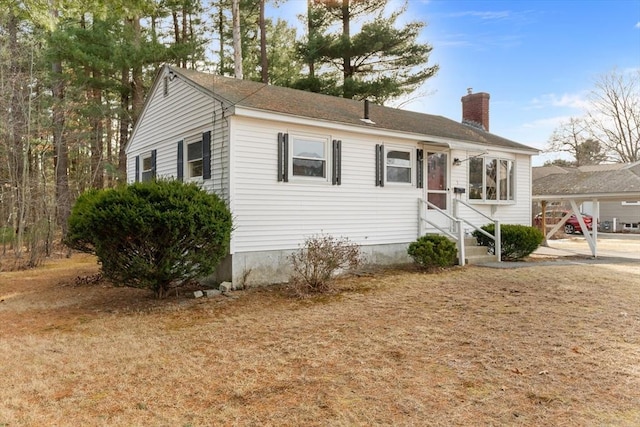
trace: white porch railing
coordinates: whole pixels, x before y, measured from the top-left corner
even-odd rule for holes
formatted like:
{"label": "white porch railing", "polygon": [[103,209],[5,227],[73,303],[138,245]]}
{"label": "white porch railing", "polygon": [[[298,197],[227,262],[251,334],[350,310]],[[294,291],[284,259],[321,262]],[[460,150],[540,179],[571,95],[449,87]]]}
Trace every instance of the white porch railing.
{"label": "white porch railing", "polygon": [[465,219],[460,220],[469,225],[479,232],[483,234],[494,241],[494,253],[498,262],[501,262],[501,234],[500,221],[492,218],[486,215],[471,205],[459,199],[454,199],[453,208],[454,216],[458,217],[458,213],[459,209],[458,205],[461,204],[476,213],[485,218],[490,222],[494,223],[495,237],[478,226]]}
{"label": "white porch railing", "polygon": [[[464,266],[465,262],[464,229],[463,223],[467,224],[494,241],[494,251],[497,261],[501,263],[501,236],[500,221],[493,219],[462,200],[454,199],[453,211],[452,215],[426,200],[418,198],[418,217],[419,221],[418,228],[419,237],[425,234],[425,224],[429,224],[437,230],[453,239],[456,243],[458,252],[459,265]],[[495,225],[495,236],[487,232],[480,227],[465,219],[458,216],[458,203],[460,203],[485,218],[486,218]],[[453,225],[453,230],[447,229],[430,220],[426,214],[429,208],[450,219]]]}
{"label": "white porch railing", "polygon": [[[418,198],[419,237],[424,235],[424,223],[428,224],[432,226],[455,241],[457,246],[459,265],[464,267],[466,258],[465,254],[464,235],[464,231],[462,226],[462,220],[458,219],[426,200]],[[429,208],[435,210],[451,220],[454,224],[455,234],[426,218],[426,215],[423,215]]]}

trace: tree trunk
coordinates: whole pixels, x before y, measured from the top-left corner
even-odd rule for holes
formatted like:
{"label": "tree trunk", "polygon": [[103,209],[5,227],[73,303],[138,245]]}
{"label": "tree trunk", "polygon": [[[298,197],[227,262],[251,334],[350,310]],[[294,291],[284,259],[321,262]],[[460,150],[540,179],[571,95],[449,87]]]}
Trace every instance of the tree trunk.
{"label": "tree trunk", "polygon": [[[187,43],[189,39],[188,40],[187,33],[187,21],[188,13],[186,4],[183,5],[182,14],[182,43]],[[182,67],[186,68],[187,64],[187,56],[182,56],[181,61]]]}
{"label": "tree trunk", "polygon": [[232,5],[233,29],[233,37],[234,59],[234,72],[235,78],[239,79],[243,79],[242,58],[241,42],[240,21],[239,0],[233,0]]}
{"label": "tree trunk", "polygon": [[224,43],[225,38],[224,35],[224,13],[222,3],[219,8],[219,19],[218,23],[219,43],[219,74],[222,75],[224,74],[224,58],[225,60]]}
{"label": "tree trunk", "polygon": [[129,136],[129,130],[131,122],[130,108],[129,105],[130,100],[128,88],[129,86],[129,70],[126,66],[122,68],[121,83],[121,90],[119,126],[119,137],[118,160],[118,178],[123,182],[127,182],[126,155],[125,150]]}
{"label": "tree trunk", "polygon": [[[312,10],[313,4],[313,0],[308,0],[307,5],[307,26],[308,42],[310,43],[312,39],[316,37],[316,25],[313,19],[313,14]],[[315,76],[315,64],[314,55],[308,54],[309,79],[313,79]]]}
{"label": "tree trunk", "polygon": [[[137,120],[144,104],[144,88],[143,81],[142,60],[135,60],[132,70],[132,78],[133,82],[132,89],[132,121],[134,125]],[[132,28],[134,32],[134,49],[141,58],[141,33],[140,18],[137,16],[131,19]]]}
{"label": "tree trunk", "polygon": [[54,60],[52,64],[52,91],[54,100],[52,109],[53,123],[53,141],[55,149],[56,198],[58,210],[57,216],[58,224],[62,230],[63,239],[66,235],[68,227],[67,223],[70,213],[71,200],[69,187],[68,166],[68,147],[64,138],[63,130],[65,122],[64,111],[64,84],[62,74],[62,65],[60,61]]}
{"label": "tree trunk", "polygon": [[13,221],[12,225],[15,232],[15,240],[14,249],[16,257],[22,255],[25,224],[25,202],[27,187],[24,182],[27,174],[25,169],[26,155],[23,144],[24,132],[24,117],[22,105],[23,98],[22,94],[23,78],[19,61],[21,56],[17,35],[18,31],[18,17],[10,11],[7,26],[9,37],[9,47],[10,59],[9,63],[10,91],[10,110],[8,127],[10,144],[9,155],[9,170],[11,185],[15,190],[12,197],[14,201],[12,212]]}
{"label": "tree trunk", "polygon": [[260,0],[260,15],[259,19],[260,33],[260,39],[261,61],[261,75],[263,83],[267,84],[269,79],[267,49],[266,34],[265,11],[265,0]]}
{"label": "tree trunk", "polygon": [[[95,109],[91,117],[91,176],[92,188],[100,189],[104,187],[103,160],[103,125],[100,111],[102,106],[102,91],[95,86],[91,91],[92,102]],[[100,71],[93,69],[92,74],[94,81],[98,81],[101,77]]]}
{"label": "tree trunk", "polygon": [[349,81],[353,78],[353,74],[351,65],[350,46],[350,5],[349,0],[343,0],[342,7],[342,18],[343,30],[342,37],[344,53],[343,56],[343,97],[348,98],[352,98],[352,94],[349,88]]}
{"label": "tree trunk", "polygon": [[[68,226],[67,222],[70,214],[71,206],[71,196],[69,186],[69,177],[68,173],[69,163],[69,158],[68,147],[64,135],[65,116],[64,113],[64,81],[62,73],[62,63],[60,59],[53,59],[51,66],[51,79],[53,100],[52,107],[52,117],[53,143],[55,151],[54,162],[56,185],[57,223],[62,231],[62,239],[66,236],[68,230]],[[50,14],[53,21],[57,22],[58,18],[58,9],[50,9]]]}

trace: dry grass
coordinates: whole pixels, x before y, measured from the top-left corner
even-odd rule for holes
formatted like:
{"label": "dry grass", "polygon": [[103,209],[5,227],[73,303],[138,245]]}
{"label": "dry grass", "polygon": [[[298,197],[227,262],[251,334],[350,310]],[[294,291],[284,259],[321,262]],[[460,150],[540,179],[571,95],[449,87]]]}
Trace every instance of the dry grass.
{"label": "dry grass", "polygon": [[250,426],[287,425],[399,425],[466,426],[471,425],[640,426],[640,272],[637,266],[625,264],[558,266],[537,265],[511,271],[468,266],[434,274],[397,271],[341,280],[338,294],[304,299],[290,298],[283,287],[256,289],[210,299],[173,298],[156,302],[148,292],[103,284],[79,284],[74,278],[96,273],[95,261],[88,256],[74,256],[33,271],[0,273],[0,426],[84,425],[163,426],[235,425]]}

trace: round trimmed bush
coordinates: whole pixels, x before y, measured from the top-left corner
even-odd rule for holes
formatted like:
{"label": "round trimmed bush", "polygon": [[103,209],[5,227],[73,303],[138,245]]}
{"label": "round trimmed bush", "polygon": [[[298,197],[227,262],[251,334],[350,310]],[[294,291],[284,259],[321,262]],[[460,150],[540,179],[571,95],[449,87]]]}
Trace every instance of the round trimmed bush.
{"label": "round trimmed bush", "polygon": [[444,236],[435,234],[426,234],[410,244],[407,252],[417,264],[424,268],[443,267],[453,266],[457,260],[457,248],[455,243]]}
{"label": "round trimmed bush", "polygon": [[[515,224],[505,224],[501,226],[501,259],[504,261],[516,261],[529,255],[537,249],[544,239],[543,233],[535,227]],[[493,240],[476,230],[472,233],[480,245],[488,246],[493,253],[495,253],[495,245]],[[495,236],[495,224],[489,224],[480,227],[490,234]]]}
{"label": "round trimmed bush", "polygon": [[187,184],[177,181],[152,181],[103,190],[92,190],[81,195],[74,205],[69,220],[69,231],[65,241],[71,248],[95,254],[98,258],[104,276],[121,285],[151,289],[158,298],[164,298],[170,288],[181,286],[193,279],[211,274],[222,259],[228,253],[232,222],[231,215],[224,202],[215,195],[206,192],[194,184]]}

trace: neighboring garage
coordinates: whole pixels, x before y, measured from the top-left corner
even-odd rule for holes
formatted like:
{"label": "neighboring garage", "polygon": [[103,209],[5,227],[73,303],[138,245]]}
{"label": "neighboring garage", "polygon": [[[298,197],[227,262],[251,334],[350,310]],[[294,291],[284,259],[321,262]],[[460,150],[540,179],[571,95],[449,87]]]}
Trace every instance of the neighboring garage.
{"label": "neighboring garage", "polygon": [[[548,211],[551,207],[566,208],[576,215],[589,245],[593,256],[597,256],[597,239],[598,227],[594,226],[590,233],[580,214],[588,209],[593,217],[594,224],[602,224],[603,220],[616,224],[614,231],[640,232],[640,161],[631,164],[597,165],[574,168],[552,167],[534,168],[533,175],[533,190],[534,213]],[[546,231],[545,241],[562,228],[570,214]],[[602,218],[601,211],[606,211],[619,216],[610,218]]]}

